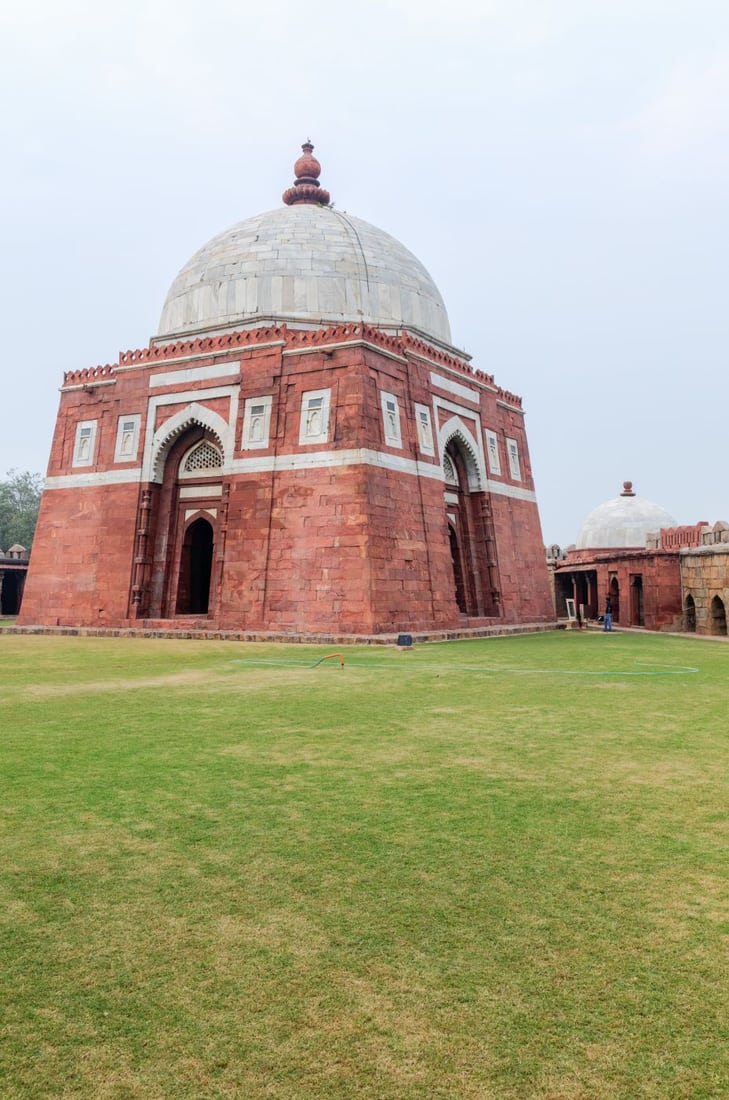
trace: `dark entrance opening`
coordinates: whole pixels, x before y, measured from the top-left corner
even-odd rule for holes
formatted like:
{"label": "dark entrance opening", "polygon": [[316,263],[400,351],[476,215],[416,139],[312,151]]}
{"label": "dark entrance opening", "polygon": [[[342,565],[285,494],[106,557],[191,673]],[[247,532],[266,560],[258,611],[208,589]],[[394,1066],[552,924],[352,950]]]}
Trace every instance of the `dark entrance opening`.
{"label": "dark entrance opening", "polygon": [[617,578],[613,577],[610,582],[609,591],[612,607],[613,623],[619,623],[620,619],[620,593],[619,584]]}
{"label": "dark entrance opening", "polygon": [[498,568],[492,520],[484,492],[479,487],[477,464],[460,436],[454,436],[447,444],[443,458],[445,481],[444,498],[452,563],[455,600],[459,613],[470,617],[493,616],[499,614]]}
{"label": "dark entrance opening", "polygon": [[573,581],[573,575],[565,572],[564,574],[556,571],[554,575],[555,589],[555,598],[557,614],[558,618],[567,618],[568,614],[566,600],[574,598]]}
{"label": "dark entrance opening", "polygon": [[22,590],[21,580],[22,576],[20,572],[7,570],[4,574],[0,574],[0,614],[9,616],[17,615],[20,609],[20,602]]}
{"label": "dark entrance opening", "polygon": [[185,534],[181,557],[176,610],[176,614],[207,614],[209,606],[209,599],[213,554],[213,527],[207,520],[200,518],[191,523]]}
{"label": "dark entrance opening", "polygon": [[585,573],[577,573],[574,577],[574,596],[576,609],[579,613],[579,617],[580,621],[590,617],[589,602],[588,591],[589,593],[588,579]]}
{"label": "dark entrance opening", "polygon": [[641,575],[636,575],[631,578],[631,625],[636,626],[641,626],[644,624],[643,601],[643,584]]}
{"label": "dark entrance opening", "polygon": [[727,626],[726,611],[724,603],[720,597],[716,596],[712,599],[711,606],[711,633],[714,635],[727,635]]}
{"label": "dark entrance opening", "polygon": [[686,599],[684,618],[684,627],[687,632],[696,632],[696,613],[695,602],[692,596],[688,595]]}

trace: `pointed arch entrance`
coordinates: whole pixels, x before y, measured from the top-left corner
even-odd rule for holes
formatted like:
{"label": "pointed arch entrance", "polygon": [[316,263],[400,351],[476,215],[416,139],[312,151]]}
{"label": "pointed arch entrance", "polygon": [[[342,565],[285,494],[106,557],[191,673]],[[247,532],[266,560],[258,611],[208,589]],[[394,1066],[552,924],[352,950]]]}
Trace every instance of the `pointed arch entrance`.
{"label": "pointed arch entrance", "polygon": [[483,492],[477,488],[480,479],[471,450],[465,441],[456,433],[446,443],[443,455],[443,467],[445,478],[444,498],[453,575],[453,592],[459,612],[470,617],[484,617],[497,615],[499,594],[496,582],[496,564],[489,553],[495,543],[489,531]]}
{"label": "pointed arch entrance", "polygon": [[714,596],[711,602],[710,609],[711,616],[710,621],[710,630],[712,635],[716,635],[727,636],[727,621],[725,604],[719,596]]}
{"label": "pointed arch entrance", "polygon": [[176,614],[208,614],[213,555],[214,537],[212,524],[205,518],[200,517],[192,521],[186,528],[183,540],[177,588]]}
{"label": "pointed arch entrance", "polygon": [[132,589],[133,614],[138,618],[167,619],[179,616],[211,616],[215,614],[222,567],[221,550],[224,539],[223,506],[223,453],[218,439],[206,425],[188,422],[177,436],[168,441],[159,459],[161,482],[143,490],[140,501],[135,580]]}
{"label": "pointed arch entrance", "polygon": [[636,626],[644,626],[643,590],[643,580],[642,575],[637,574],[630,577],[630,603],[631,625]]}
{"label": "pointed arch entrance", "polygon": [[684,628],[687,632],[696,633],[696,610],[694,598],[690,593],[686,598],[684,610]]}

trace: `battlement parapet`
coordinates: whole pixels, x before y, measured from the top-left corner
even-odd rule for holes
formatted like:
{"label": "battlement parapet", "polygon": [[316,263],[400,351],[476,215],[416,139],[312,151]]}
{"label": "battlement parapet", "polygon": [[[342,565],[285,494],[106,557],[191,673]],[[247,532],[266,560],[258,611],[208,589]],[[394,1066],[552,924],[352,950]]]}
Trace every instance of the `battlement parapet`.
{"label": "battlement parapet", "polygon": [[400,338],[365,324],[348,323],[319,329],[287,329],[287,345],[304,345],[308,347],[361,340],[371,343],[395,353],[402,354],[402,344]]}
{"label": "battlement parapet", "polygon": [[510,391],[506,390],[501,387],[498,387],[497,395],[499,399],[509,404],[519,408],[522,408],[522,400],[521,396],[515,394]]}
{"label": "battlement parapet", "polygon": [[498,386],[495,382],[494,376],[475,366],[469,361],[469,357],[462,359],[411,334],[406,334],[404,341],[406,354],[409,348],[413,354],[419,355],[448,369],[460,373],[466,378],[486,385],[495,390],[497,397],[505,402],[518,408],[522,408],[522,398]]}
{"label": "battlement parapet", "polygon": [[111,377],[117,369],[130,369],[182,358],[219,354],[273,342],[286,344],[291,350],[298,346],[309,348],[347,341],[362,340],[399,355],[411,353],[494,389],[497,398],[517,408],[523,407],[521,397],[496,385],[494,376],[474,366],[469,362],[408,332],[392,334],[366,324],[347,323],[324,328],[306,329],[290,328],[284,325],[247,329],[164,344],[152,344],[144,348],[130,349],[120,352],[118,364],[107,364],[64,373],[64,386],[92,384]]}
{"label": "battlement parapet", "polygon": [[465,352],[462,358],[436,346],[411,333],[405,333],[403,342],[406,348],[410,349],[416,354],[422,355],[451,369],[457,370],[469,377],[478,375],[493,385],[493,377],[471,365],[469,356]]}
{"label": "battlement parapet", "polygon": [[701,545],[708,546],[729,543],[729,525],[724,521],[718,521],[712,526],[706,524],[701,527]]}
{"label": "battlement parapet", "polygon": [[270,326],[265,328],[240,330],[214,336],[200,337],[189,340],[181,340],[166,344],[154,344],[142,349],[128,350],[119,354],[119,365],[123,367],[141,366],[162,361],[184,357],[202,356],[237,349],[267,341],[280,341],[286,338],[285,326]]}
{"label": "battlement parapet", "polygon": [[674,550],[686,547],[695,547],[702,544],[702,532],[707,526],[703,521],[693,525],[681,525],[674,527],[660,529],[659,538],[653,548],[665,550]]}
{"label": "battlement parapet", "polygon": [[116,365],[108,364],[93,367],[64,372],[63,386],[82,385],[92,385],[97,382],[109,379],[115,373]]}

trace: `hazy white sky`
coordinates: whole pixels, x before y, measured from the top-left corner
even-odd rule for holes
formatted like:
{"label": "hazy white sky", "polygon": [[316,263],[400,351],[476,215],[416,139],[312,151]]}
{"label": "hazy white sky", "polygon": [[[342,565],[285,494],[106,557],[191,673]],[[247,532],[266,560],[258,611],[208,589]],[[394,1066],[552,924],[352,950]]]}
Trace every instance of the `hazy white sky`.
{"label": "hazy white sky", "polygon": [[119,350],[144,346],[155,332],[165,295],[179,267],[208,239],[236,221],[279,205],[302,141],[310,135],[323,166],[322,180],[338,207],[388,230],[425,262],[445,298],[455,343],[506,388],[523,395],[545,542],[571,543],[587,511],[619,492],[624,478],[683,523],[729,518],[726,470],[729,240],[729,5],[726,0],[377,0],[355,5],[331,1],[269,0],[265,7],[243,0],[128,0],[121,6],[86,0],[0,0],[2,42],[0,217],[5,344],[0,369],[0,478],[12,467],[45,473],[63,371],[115,360]]}

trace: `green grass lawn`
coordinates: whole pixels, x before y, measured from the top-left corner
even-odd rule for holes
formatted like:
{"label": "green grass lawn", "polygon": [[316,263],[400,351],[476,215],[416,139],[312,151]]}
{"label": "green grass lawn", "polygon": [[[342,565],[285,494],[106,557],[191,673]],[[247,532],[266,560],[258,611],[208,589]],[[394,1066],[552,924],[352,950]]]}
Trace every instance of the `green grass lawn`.
{"label": "green grass lawn", "polygon": [[729,828],[729,645],[697,639],[585,632],[544,634],[416,647],[411,653],[376,647],[345,649],[343,669],[320,647],[0,635],[0,1098],[278,1098],[282,1100],[453,1098],[548,1100],[699,1100],[729,1096]]}

